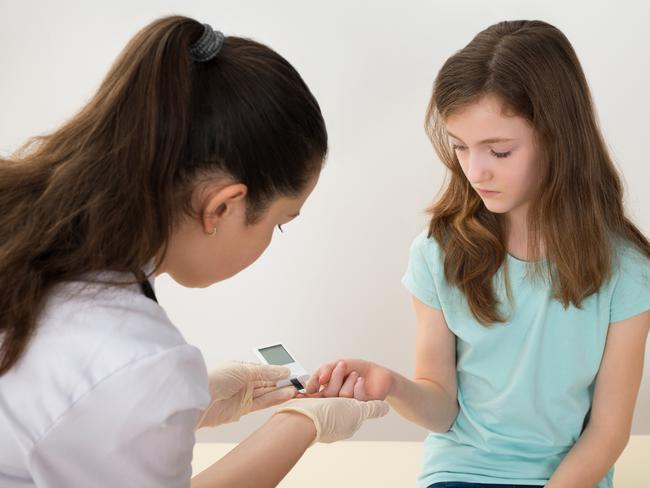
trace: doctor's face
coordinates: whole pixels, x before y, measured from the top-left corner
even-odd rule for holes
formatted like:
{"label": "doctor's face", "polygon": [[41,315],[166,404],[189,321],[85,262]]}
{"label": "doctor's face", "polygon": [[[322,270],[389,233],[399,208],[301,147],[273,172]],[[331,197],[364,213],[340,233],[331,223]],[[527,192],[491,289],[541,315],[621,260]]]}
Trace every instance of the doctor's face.
{"label": "doctor's face", "polygon": [[203,209],[203,213],[209,215],[201,219],[187,217],[170,238],[168,249],[160,271],[169,273],[176,282],[187,287],[205,287],[235,275],[256,261],[270,244],[274,232],[281,232],[281,227],[297,217],[304,203],[313,190],[318,180],[318,172],[310,178],[301,194],[294,197],[279,197],[272,201],[255,223],[249,224],[246,220],[246,186],[235,184],[216,190]]}

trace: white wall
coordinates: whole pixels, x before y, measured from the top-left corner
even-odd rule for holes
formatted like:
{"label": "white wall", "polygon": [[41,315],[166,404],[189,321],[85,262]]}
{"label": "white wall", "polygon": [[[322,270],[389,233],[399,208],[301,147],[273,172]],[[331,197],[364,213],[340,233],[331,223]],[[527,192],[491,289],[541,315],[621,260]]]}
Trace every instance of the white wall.
{"label": "white wall", "polygon": [[[476,32],[501,19],[538,18],[557,25],[570,38],[581,60],[592,89],[605,137],[624,176],[628,211],[646,235],[650,235],[650,163],[648,159],[650,60],[646,30],[649,11],[644,1],[590,2],[500,0],[440,2],[426,1],[225,1],[42,1],[26,0],[19,2],[0,2],[0,152],[10,151],[29,136],[52,129],[76,111],[93,92],[119,51],[136,31],[156,17],[177,12],[191,16],[231,34],[252,37],[273,47],[297,67],[321,104],[332,141],[329,162],[301,217],[278,235],[265,255],[253,266],[232,279],[205,290],[185,290],[164,276],[157,283],[160,301],[189,341],[202,347],[208,366],[227,358],[253,360],[251,345],[279,339],[285,341],[308,369],[338,357],[362,357],[375,360],[410,376],[413,369],[414,319],[407,294],[400,285],[411,241],[425,223],[424,209],[434,198],[445,176],[421,128],[434,75],[447,57],[465,45]],[[418,440],[426,433],[391,413],[389,418],[366,424],[355,439]],[[236,441],[247,434],[267,417],[268,412],[254,414],[236,424],[200,434],[202,440]],[[634,432],[650,434],[650,381],[646,371],[634,422]]]}

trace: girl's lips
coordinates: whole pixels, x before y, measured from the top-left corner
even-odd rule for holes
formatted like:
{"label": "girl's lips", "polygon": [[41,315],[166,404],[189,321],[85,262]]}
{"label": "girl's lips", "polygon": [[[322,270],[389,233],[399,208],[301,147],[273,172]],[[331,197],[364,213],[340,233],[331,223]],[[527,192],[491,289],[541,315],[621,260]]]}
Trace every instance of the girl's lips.
{"label": "girl's lips", "polygon": [[477,189],[477,190],[481,196],[488,197],[496,196],[497,195],[501,193],[499,192],[493,191],[489,191]]}

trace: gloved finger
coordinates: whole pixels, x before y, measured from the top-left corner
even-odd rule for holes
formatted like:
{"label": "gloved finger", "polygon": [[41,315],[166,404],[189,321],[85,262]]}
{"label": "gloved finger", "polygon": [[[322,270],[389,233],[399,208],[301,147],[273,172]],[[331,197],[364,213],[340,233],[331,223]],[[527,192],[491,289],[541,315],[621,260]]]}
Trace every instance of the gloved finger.
{"label": "gloved finger", "polygon": [[268,365],[250,363],[248,367],[249,380],[256,380],[277,381],[282,379],[286,379],[290,377],[290,369],[284,366]]}
{"label": "gloved finger", "polygon": [[255,398],[274,391],[278,389],[278,387],[276,386],[264,386],[266,387],[262,387],[254,388],[253,391],[252,397]]}
{"label": "gloved finger", "polygon": [[253,388],[272,387],[276,387],[276,381],[260,380],[254,380],[252,383]]}
{"label": "gloved finger", "polygon": [[295,397],[298,398],[322,398],[325,396],[324,395],[323,391],[319,391],[319,392],[307,394],[303,393],[297,393],[299,394]]}
{"label": "gloved finger", "polygon": [[368,396],[365,390],[365,379],[359,376],[354,385],[353,396],[356,399],[360,401],[368,401]]}
{"label": "gloved finger", "polygon": [[358,402],[361,408],[365,419],[369,419],[382,417],[388,414],[390,410],[390,408],[387,402],[380,400],[372,400],[365,402]]}
{"label": "gloved finger", "polygon": [[353,370],[348,376],[345,380],[339,391],[338,396],[348,398],[354,398],[354,388],[356,383],[359,376],[357,372]]}
{"label": "gloved finger", "polygon": [[346,372],[347,366],[345,362],[339,361],[336,366],[332,372],[328,383],[324,391],[324,397],[338,397],[342,385],[346,378]]}
{"label": "gloved finger", "polygon": [[253,386],[252,390],[253,394],[253,397],[261,396],[261,395],[269,392],[274,391],[280,388],[284,388],[288,386],[295,388],[293,385],[278,386],[277,382],[273,381],[262,381],[258,380],[258,381],[253,382]]}
{"label": "gloved finger", "polygon": [[253,403],[252,410],[258,410],[283,403],[295,397],[297,390],[292,386],[289,386],[280,388],[253,399]]}

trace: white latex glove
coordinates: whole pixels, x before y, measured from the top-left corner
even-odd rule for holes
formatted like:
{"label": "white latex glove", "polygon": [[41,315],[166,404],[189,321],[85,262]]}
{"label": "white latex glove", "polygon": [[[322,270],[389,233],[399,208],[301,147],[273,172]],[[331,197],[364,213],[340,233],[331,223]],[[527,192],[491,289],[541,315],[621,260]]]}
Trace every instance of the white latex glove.
{"label": "white latex glove", "polygon": [[384,417],[390,410],[388,403],[379,400],[365,401],[360,401],[350,398],[335,397],[333,398],[298,398],[289,401],[275,412],[296,412],[307,416],[314,422],[317,434],[312,444],[316,442],[330,443],[351,437],[360,427],[365,419]]}
{"label": "white latex glove", "polygon": [[230,361],[212,371],[209,375],[209,387],[212,403],[203,413],[195,429],[206,427],[212,427],[222,424],[237,421],[242,416],[250,412],[282,403],[294,397],[298,391],[292,385],[278,389],[275,384],[278,380],[289,378],[290,370],[285,367],[235,361]]}

